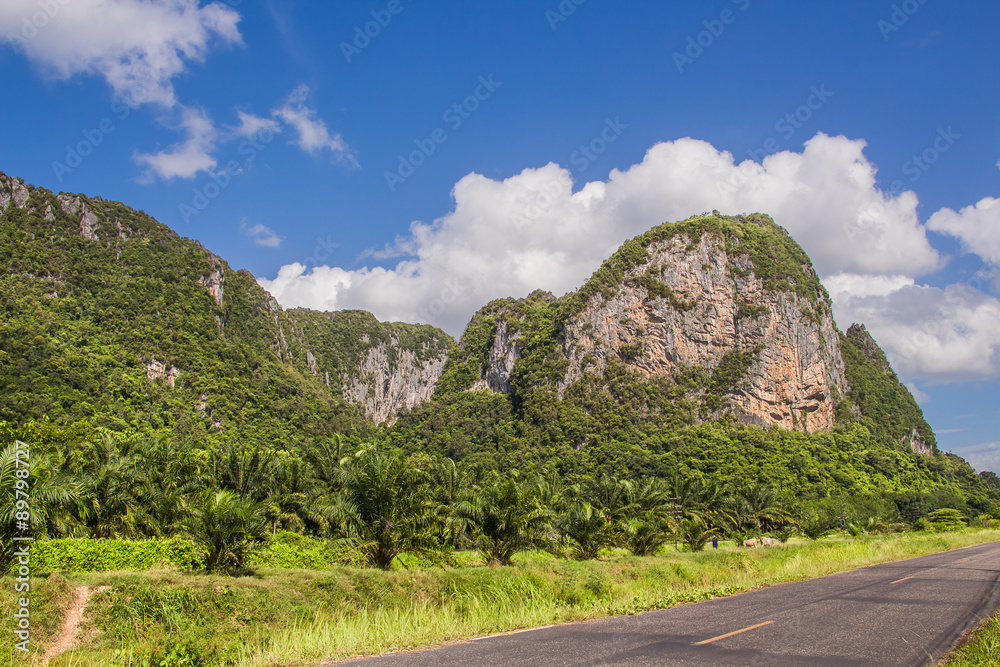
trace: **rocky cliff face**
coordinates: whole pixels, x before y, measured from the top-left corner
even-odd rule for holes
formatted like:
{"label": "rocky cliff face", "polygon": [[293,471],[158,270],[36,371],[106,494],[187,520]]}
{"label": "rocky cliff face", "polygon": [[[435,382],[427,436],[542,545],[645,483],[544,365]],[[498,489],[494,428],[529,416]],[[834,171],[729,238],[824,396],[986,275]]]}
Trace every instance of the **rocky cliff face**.
{"label": "rocky cliff face", "polygon": [[[739,360],[742,373],[731,385],[722,387],[721,404],[711,406],[711,418],[730,413],[742,422],[812,432],[833,428],[837,401],[848,392],[838,332],[830,314],[828,297],[819,285],[807,260],[788,275],[799,275],[798,289],[787,275],[773,287],[755,262],[750,238],[744,241],[700,229],[686,233],[662,233],[646,239],[623,254],[620,262],[605,264],[617,283],[566,296],[559,307],[557,345],[549,357],[566,368],[556,387],[559,398],[586,373],[603,374],[611,363],[625,366],[648,378],[675,376],[685,370],[699,368],[711,375],[727,361]],[[512,315],[510,320],[500,317],[487,355],[471,388],[510,393],[512,373],[520,355],[524,323]],[[757,222],[779,237],[784,232],[768,220]],[[801,290],[806,279],[816,282],[816,291]],[[802,261],[792,252],[793,261]]]}
{"label": "rocky cliff face", "polygon": [[[793,292],[766,291],[745,255],[730,256],[722,239],[707,234],[692,248],[687,237],[678,237],[649,246],[649,261],[626,274],[626,285],[609,300],[599,295],[591,298],[583,311],[566,322],[562,349],[570,364],[564,380],[559,385],[560,394],[590,366],[602,372],[610,357],[649,376],[673,375],[687,367],[717,368],[727,353],[754,351],[755,357],[744,378],[724,396],[728,407],[740,421],[767,426],[774,424],[789,430],[830,430],[834,423],[835,398],[847,392],[837,330],[828,311],[817,320],[813,311]],[[658,296],[649,292],[667,292],[661,286],[643,287],[641,275],[668,286],[670,296]],[[734,265],[747,275],[734,275],[729,268]]]}
{"label": "rocky cliff face", "polygon": [[305,309],[295,309],[287,312],[289,340],[305,362],[309,373],[352,404],[359,406],[374,423],[393,423],[398,414],[430,400],[440,377],[450,348],[455,341],[443,331],[430,326],[399,323],[382,323],[366,311],[343,311],[322,313]]}
{"label": "rocky cliff face", "polygon": [[376,423],[393,423],[398,414],[430,400],[441,374],[447,354],[442,354],[422,361],[414,351],[400,348],[399,338],[391,338],[388,344],[383,342],[370,349],[353,373],[344,377],[343,397],[349,402],[360,406],[368,417]]}

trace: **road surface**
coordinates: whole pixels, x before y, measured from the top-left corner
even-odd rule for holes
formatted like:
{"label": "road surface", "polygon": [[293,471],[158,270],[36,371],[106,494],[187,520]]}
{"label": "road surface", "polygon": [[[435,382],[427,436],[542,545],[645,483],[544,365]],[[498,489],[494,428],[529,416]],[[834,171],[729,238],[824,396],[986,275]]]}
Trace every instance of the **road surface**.
{"label": "road surface", "polygon": [[365,667],[447,666],[451,667],[627,665],[633,667],[660,665],[771,665],[904,666],[930,664],[944,655],[965,630],[1000,608],[1000,541],[952,551],[840,573],[812,580],[774,586],[729,597],[631,616],[551,627],[453,644],[437,649],[356,660],[338,664]]}

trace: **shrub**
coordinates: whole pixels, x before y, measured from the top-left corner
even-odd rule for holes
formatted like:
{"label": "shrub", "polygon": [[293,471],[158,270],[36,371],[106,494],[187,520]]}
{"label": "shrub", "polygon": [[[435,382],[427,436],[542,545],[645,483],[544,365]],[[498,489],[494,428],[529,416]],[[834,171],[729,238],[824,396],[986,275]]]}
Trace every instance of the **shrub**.
{"label": "shrub", "polygon": [[40,571],[59,570],[69,572],[98,572],[114,570],[146,570],[159,563],[166,563],[187,570],[200,569],[205,565],[200,548],[191,540],[179,538],[144,540],[133,540],[72,538],[37,542],[32,548],[33,565]]}

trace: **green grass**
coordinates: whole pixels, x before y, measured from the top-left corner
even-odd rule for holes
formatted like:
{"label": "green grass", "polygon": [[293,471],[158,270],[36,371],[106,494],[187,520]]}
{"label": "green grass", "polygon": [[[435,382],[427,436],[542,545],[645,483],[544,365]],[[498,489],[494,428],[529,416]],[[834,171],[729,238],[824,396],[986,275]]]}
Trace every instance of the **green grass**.
{"label": "green grass", "polygon": [[1000,614],[996,614],[973,632],[962,645],[962,646],[951,654],[945,664],[949,667],[1000,667]]}
{"label": "green grass", "polygon": [[[838,538],[752,550],[725,545],[717,552],[686,553],[670,552],[639,559],[616,551],[595,562],[564,561],[542,551],[518,555],[515,567],[484,567],[470,554],[458,554],[461,566],[447,569],[420,566],[415,560],[390,572],[344,566],[326,570],[261,569],[253,576],[239,578],[186,573],[168,569],[141,572],[69,573],[36,578],[32,626],[38,650],[54,637],[74,586],[110,587],[92,598],[78,648],[51,661],[52,666],[141,665],[143,658],[154,658],[150,664],[159,666],[167,653],[194,655],[161,663],[168,665],[237,665],[244,667],[315,664],[349,657],[432,646],[458,639],[661,608],[781,582],[805,579],[841,571],[1000,539],[1000,530],[969,531],[938,534],[907,534],[854,540]],[[13,578],[0,578],[0,603],[4,627],[12,627]],[[40,665],[37,659],[22,660],[6,643],[0,649],[0,664]]]}

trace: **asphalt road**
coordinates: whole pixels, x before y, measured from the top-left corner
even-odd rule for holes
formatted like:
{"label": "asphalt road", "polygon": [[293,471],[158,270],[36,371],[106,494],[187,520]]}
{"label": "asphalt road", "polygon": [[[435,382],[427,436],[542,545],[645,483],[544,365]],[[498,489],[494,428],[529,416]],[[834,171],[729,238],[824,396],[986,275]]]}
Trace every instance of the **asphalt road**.
{"label": "asphalt road", "polygon": [[965,630],[1000,608],[1000,541],[948,552],[855,570],[808,581],[780,585],[724,598],[631,616],[551,627],[453,644],[434,650],[394,654],[339,664],[363,667],[460,666],[542,666],[627,665],[633,667],[656,665],[841,665],[926,665],[943,656]]}

